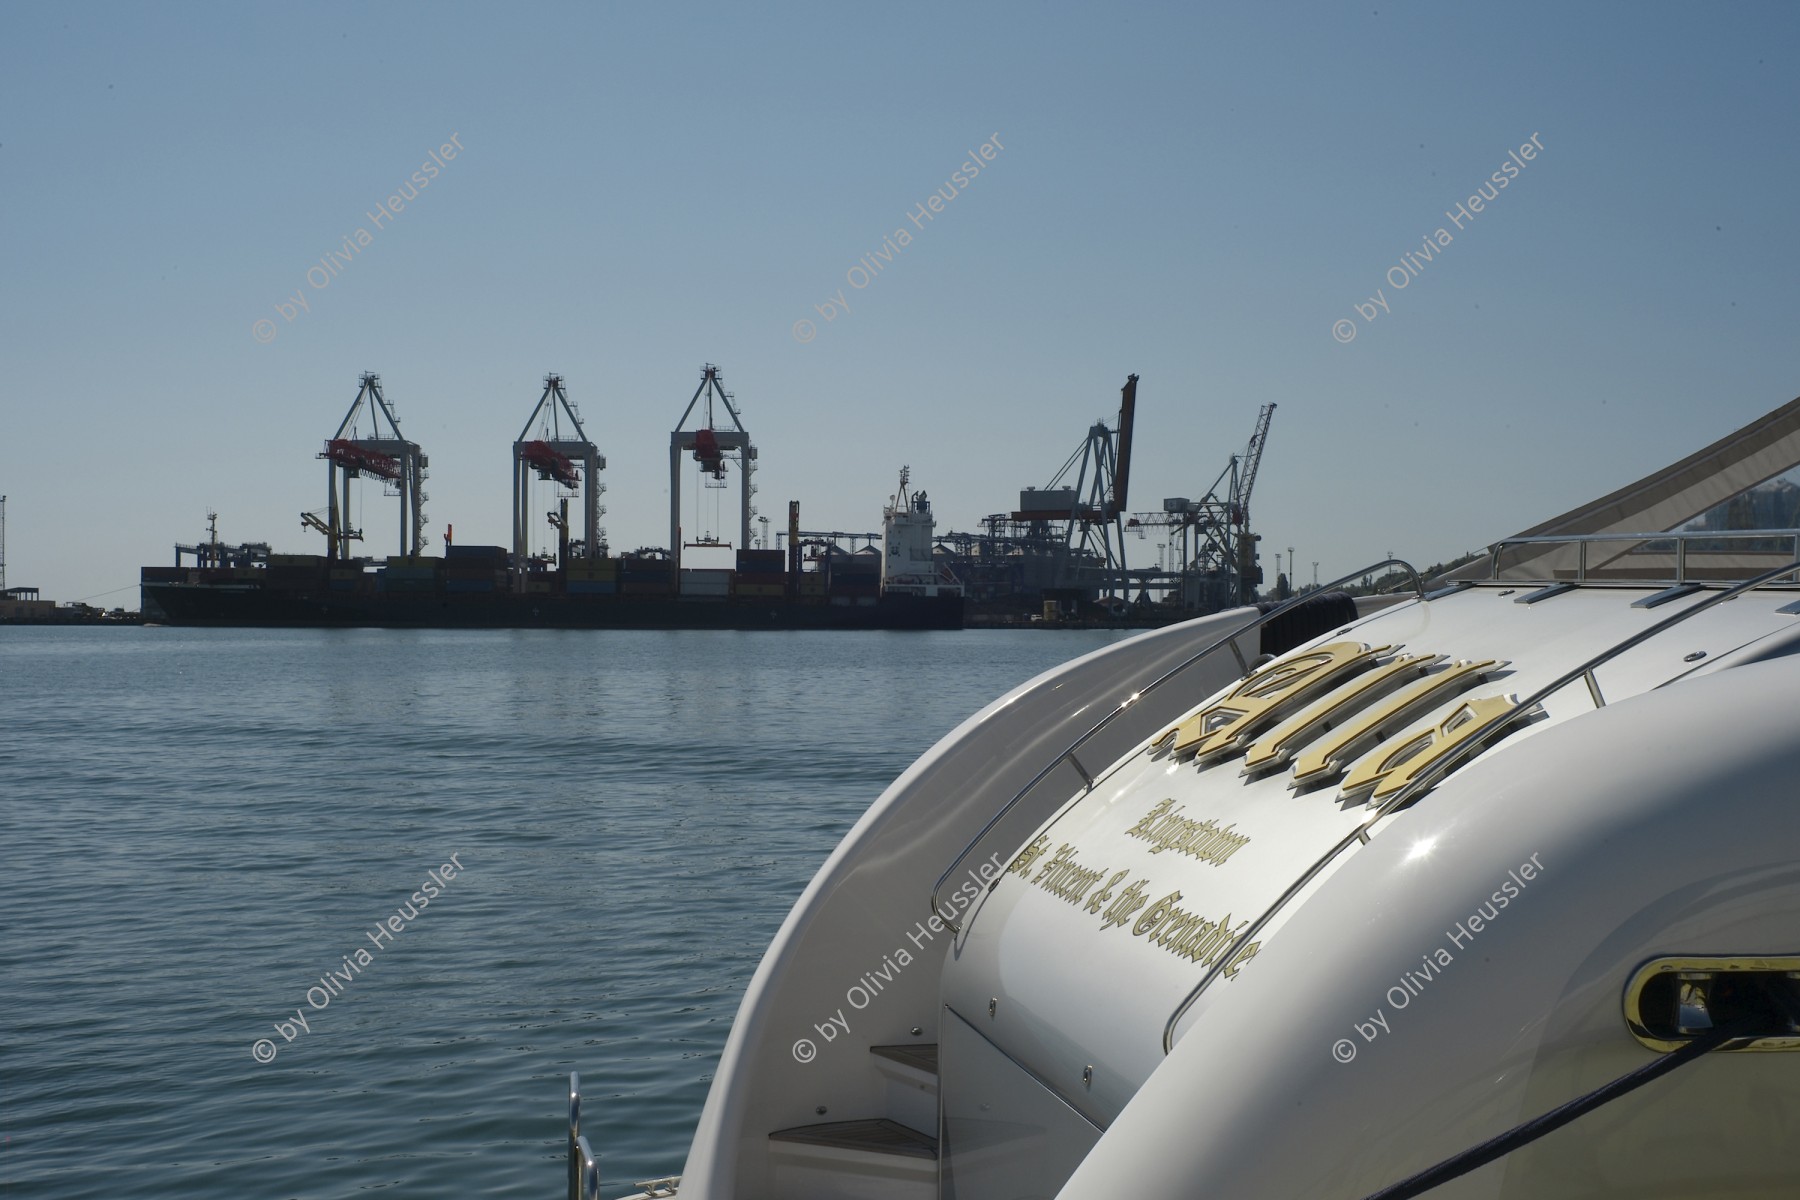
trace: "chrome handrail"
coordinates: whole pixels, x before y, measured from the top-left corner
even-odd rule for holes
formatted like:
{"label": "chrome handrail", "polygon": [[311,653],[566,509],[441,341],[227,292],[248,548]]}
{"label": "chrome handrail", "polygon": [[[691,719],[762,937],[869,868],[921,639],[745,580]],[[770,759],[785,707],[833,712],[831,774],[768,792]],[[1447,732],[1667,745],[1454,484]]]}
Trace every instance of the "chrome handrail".
{"label": "chrome handrail", "polygon": [[1587,546],[1593,543],[1621,541],[1672,542],[1675,547],[1675,583],[1686,582],[1686,566],[1688,543],[1692,541],[1723,540],[1746,540],[1758,538],[1788,538],[1793,542],[1793,556],[1800,560],[1800,529],[1774,529],[1770,530],[1692,530],[1645,533],[1612,532],[1581,534],[1516,536],[1502,539],[1491,547],[1489,571],[1491,580],[1499,580],[1499,557],[1506,546],[1572,544],[1578,548],[1576,582],[1586,582],[1588,567]]}
{"label": "chrome handrail", "polygon": [[597,1160],[586,1137],[577,1138],[577,1152],[580,1163],[579,1191],[576,1200],[599,1200],[600,1187]]}
{"label": "chrome handrail", "polygon": [[581,1101],[579,1074],[571,1071],[569,1078],[567,1146],[568,1152],[568,1200],[582,1200],[581,1182],[582,1178],[580,1116]]}
{"label": "chrome handrail", "polygon": [[1707,597],[1622,640],[1542,687],[1519,705],[1490,719],[1442,757],[1432,762],[1383,805],[1376,817],[1404,806],[1457,765],[1472,755],[1474,747],[1492,733],[1524,715],[1551,695],[1579,679],[1584,679],[1597,709],[1606,705],[1593,673],[1598,667],[1703,611],[1757,588],[1782,576],[1800,572],[1800,551],[1795,559],[1786,565],[1760,574]]}
{"label": "chrome handrail", "polygon": [[1134,692],[1051,760],[1028,783],[994,814],[936,881],[928,897],[933,915],[955,932],[961,932],[961,926],[943,917],[937,902],[943,886],[993,830],[1020,802],[1066,760],[1082,777],[1091,791],[1095,777],[1075,756],[1076,752],[1135,702],[1225,646],[1230,646],[1244,675],[1250,675],[1250,668],[1235,640],[1261,627],[1307,598],[1321,594],[1390,566],[1402,567],[1411,578],[1414,589],[1422,600],[1425,595],[1424,582],[1412,565],[1398,558],[1388,558],[1314,589],[1298,594],[1216,641]]}
{"label": "chrome handrail", "polygon": [[1163,1045],[1165,1056],[1172,1051],[1174,1030],[1201,993],[1283,907],[1325,867],[1354,842],[1368,842],[1367,831],[1375,822],[1409,804],[1456,766],[1468,760],[1497,732],[1527,715],[1551,695],[1579,679],[1585,679],[1596,709],[1606,706],[1593,670],[1699,613],[1785,575],[1800,572],[1800,553],[1795,560],[1714,594],[1655,623],[1613,645],[1534,692],[1526,700],[1489,719],[1441,757],[1433,761],[1321,857],[1234,941],[1176,1008],[1164,1026]]}

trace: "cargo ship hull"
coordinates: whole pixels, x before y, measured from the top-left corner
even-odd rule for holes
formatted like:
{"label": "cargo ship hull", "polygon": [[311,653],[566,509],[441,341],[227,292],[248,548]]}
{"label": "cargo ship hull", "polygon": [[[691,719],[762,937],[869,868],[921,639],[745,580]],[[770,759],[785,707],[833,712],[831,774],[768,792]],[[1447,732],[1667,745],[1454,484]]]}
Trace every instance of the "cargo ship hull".
{"label": "cargo ship hull", "polygon": [[732,597],[591,595],[548,593],[434,593],[390,594],[324,589],[274,589],[254,583],[178,583],[144,581],[142,588],[144,619],[183,626],[482,628],[874,630],[954,630],[964,628],[962,597],[901,594],[847,597]]}

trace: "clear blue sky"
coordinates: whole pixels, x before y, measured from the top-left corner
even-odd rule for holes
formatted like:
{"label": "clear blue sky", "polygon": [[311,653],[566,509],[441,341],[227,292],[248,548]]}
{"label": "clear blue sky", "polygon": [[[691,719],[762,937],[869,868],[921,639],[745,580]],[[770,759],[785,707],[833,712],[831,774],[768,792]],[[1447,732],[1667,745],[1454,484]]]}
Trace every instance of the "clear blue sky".
{"label": "clear blue sky", "polygon": [[[666,542],[668,434],[708,361],[720,364],[761,450],[759,507],[779,526],[793,498],[809,528],[874,529],[901,463],[935,499],[941,528],[969,529],[1054,473],[1133,371],[1142,375],[1132,508],[1201,492],[1250,432],[1259,403],[1279,403],[1253,511],[1266,548],[1299,546],[1303,574],[1348,571],[1392,548],[1423,563],[1482,545],[1671,461],[1800,393],[1796,343],[1800,8],[1785,4],[1434,5],[1368,0],[1361,4],[1196,6],[24,5],[0,6],[0,491],[9,495],[8,579],[67,601],[135,583],[137,569],[200,537],[211,506],[226,538],[321,553],[297,514],[324,505],[323,443],[371,369],[431,459],[430,538],[508,541],[509,448],[551,369],[562,373],[609,460],[606,526],[615,549]],[[814,310],[993,134],[1005,149],[829,324]],[[305,274],[454,134],[464,149],[321,290]],[[1544,150],[1460,232],[1443,218],[1536,134]],[[375,554],[397,545],[395,503],[369,488],[362,517]],[[1400,291],[1383,277],[1441,226],[1455,237]],[[288,322],[275,305],[299,290],[312,306]]]}

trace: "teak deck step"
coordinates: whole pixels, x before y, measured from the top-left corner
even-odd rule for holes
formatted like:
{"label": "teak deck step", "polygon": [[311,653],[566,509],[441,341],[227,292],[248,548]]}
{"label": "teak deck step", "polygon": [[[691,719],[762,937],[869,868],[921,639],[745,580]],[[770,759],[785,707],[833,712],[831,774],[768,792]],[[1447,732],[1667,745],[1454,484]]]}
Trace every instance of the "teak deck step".
{"label": "teak deck step", "polygon": [[934,1076],[938,1074],[938,1044],[881,1045],[869,1047],[871,1054],[897,1062]]}
{"label": "teak deck step", "polygon": [[938,1139],[889,1119],[881,1118],[814,1124],[776,1131],[769,1135],[770,1140],[835,1149],[934,1160],[938,1154]]}

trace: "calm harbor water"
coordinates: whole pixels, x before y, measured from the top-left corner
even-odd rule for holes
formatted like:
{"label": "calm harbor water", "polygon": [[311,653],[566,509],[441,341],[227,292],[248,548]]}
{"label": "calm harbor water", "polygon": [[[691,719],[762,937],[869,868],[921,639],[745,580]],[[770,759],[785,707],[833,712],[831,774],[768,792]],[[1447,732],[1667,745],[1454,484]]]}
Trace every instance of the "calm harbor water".
{"label": "calm harbor water", "polygon": [[1125,634],[1022,631],[910,634],[95,630],[0,628],[0,1195],[23,1197],[561,1196],[565,1086],[570,1069],[584,1077],[584,1125],[601,1156],[606,1195],[621,1195],[631,1181],[678,1171],[744,985],[793,900],[846,830],[895,775],[960,720],[1017,682]]}

